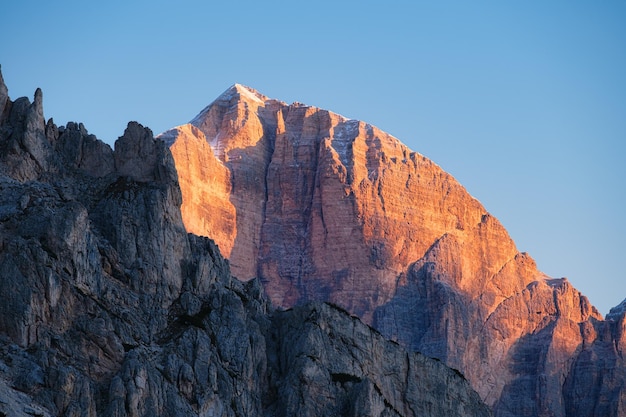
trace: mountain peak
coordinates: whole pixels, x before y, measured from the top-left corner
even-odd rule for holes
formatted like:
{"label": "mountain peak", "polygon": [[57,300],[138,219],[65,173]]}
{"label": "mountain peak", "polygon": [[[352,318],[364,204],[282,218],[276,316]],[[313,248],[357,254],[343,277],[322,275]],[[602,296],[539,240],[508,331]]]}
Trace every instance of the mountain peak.
{"label": "mountain peak", "polygon": [[214,106],[224,108],[224,107],[228,108],[242,102],[255,107],[263,105],[271,99],[252,88],[238,83],[235,83],[225,91],[206,107],[193,119],[189,123],[197,127],[202,126],[207,115]]}
{"label": "mountain peak", "polygon": [[215,101],[230,101],[234,98],[239,98],[240,100],[257,102],[261,104],[270,99],[263,95],[256,90],[250,87],[237,83],[235,83],[219,96]]}

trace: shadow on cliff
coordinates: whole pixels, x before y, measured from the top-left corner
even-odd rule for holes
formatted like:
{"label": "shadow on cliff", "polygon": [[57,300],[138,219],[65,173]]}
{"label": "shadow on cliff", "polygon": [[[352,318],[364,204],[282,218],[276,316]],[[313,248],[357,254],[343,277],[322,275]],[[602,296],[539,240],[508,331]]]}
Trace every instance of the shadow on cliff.
{"label": "shadow on cliff", "polygon": [[563,383],[553,384],[548,380],[560,377],[555,369],[547,369],[546,359],[552,346],[553,335],[557,324],[554,318],[550,323],[537,332],[524,335],[513,345],[509,354],[511,359],[509,365],[509,372],[514,376],[504,388],[499,401],[495,406],[496,416],[533,416],[540,415],[547,410],[554,409],[554,404],[548,406],[547,401],[559,401],[563,398],[561,392],[546,392],[551,387],[560,387]]}
{"label": "shadow on cliff", "polygon": [[599,336],[595,340],[585,343],[573,362],[563,385],[563,389],[566,415],[579,417],[613,416],[624,415],[626,404],[626,374],[622,349],[620,341],[623,337],[624,327],[624,317],[615,321],[608,319],[604,321],[590,319],[595,332]]}
{"label": "shadow on cliff", "polygon": [[[563,349],[559,340],[558,328],[560,320],[568,320],[564,317],[554,315],[544,327],[531,333],[523,335],[513,346],[510,352],[509,372],[514,376],[504,388],[499,401],[494,408],[496,417],[552,415],[547,413],[559,412],[565,417],[590,417],[623,415],[624,375],[621,355],[617,353],[615,339],[616,323],[589,318],[589,322],[579,323],[581,330],[588,324],[594,327],[599,337],[595,340],[581,344],[573,355]],[[559,366],[554,360],[559,357],[568,357],[566,366]]]}
{"label": "shadow on cliff", "polygon": [[471,324],[468,319],[471,315],[460,294],[450,287],[436,271],[435,263],[417,261],[408,268],[406,284],[399,286],[393,298],[376,309],[374,313],[373,327],[377,329],[386,337],[397,341],[409,349],[443,361],[453,368],[462,369],[462,360],[450,346],[465,345],[471,333]]}

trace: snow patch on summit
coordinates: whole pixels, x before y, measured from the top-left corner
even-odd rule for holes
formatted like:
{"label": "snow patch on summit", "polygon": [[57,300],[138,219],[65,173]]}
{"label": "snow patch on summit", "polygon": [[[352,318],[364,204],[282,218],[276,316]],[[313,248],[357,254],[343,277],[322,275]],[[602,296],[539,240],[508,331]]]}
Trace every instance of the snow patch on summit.
{"label": "snow patch on summit", "polygon": [[257,91],[249,87],[244,86],[240,84],[236,84],[233,86],[241,96],[253,101],[263,104],[268,98],[264,96]]}
{"label": "snow patch on summit", "polygon": [[261,94],[257,91],[249,87],[236,83],[219,96],[214,102],[230,102],[234,98],[238,96],[243,99],[246,99],[250,101],[256,102],[263,105],[268,98]]}

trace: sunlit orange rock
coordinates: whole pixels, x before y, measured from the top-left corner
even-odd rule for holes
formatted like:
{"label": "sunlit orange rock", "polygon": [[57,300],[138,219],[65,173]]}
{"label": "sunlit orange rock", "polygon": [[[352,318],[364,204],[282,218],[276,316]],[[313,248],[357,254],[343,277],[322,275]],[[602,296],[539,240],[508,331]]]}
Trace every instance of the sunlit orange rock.
{"label": "sunlit orange rock", "polygon": [[[361,317],[387,336],[461,370],[497,415],[546,415],[565,416],[568,409],[595,407],[600,394],[584,403],[574,393],[579,386],[570,379],[588,364],[587,354],[595,354],[608,339],[623,347],[618,324],[606,324],[588,301],[564,279],[552,279],[540,272],[529,254],[519,252],[504,227],[451,176],[434,163],[374,126],[314,107],[272,100],[247,87],[235,84],[189,123],[165,133],[176,162],[183,196],[183,218],[188,231],[213,238],[230,261],[233,274],[244,280],[259,276],[272,303],[285,308],[313,299],[330,301]],[[618,374],[611,384],[625,380]]]}
{"label": "sunlit orange rock", "polygon": [[[440,239],[452,240],[466,252],[460,262],[450,262],[460,269],[455,282],[462,291],[473,292],[488,288],[493,300],[507,298],[517,286],[507,281],[491,283],[497,272],[518,254],[515,246],[502,226],[448,174],[434,163],[373,126],[313,107],[271,100],[246,87],[235,85],[204,110],[189,124],[174,129],[163,136],[169,141],[177,164],[183,195],[183,214],[188,231],[213,238],[230,259],[233,272],[243,279],[259,276],[266,282],[266,290],[276,304],[286,306],[311,298],[328,299],[364,316],[370,323],[373,310],[393,296],[409,265],[423,257],[431,246]],[[529,284],[535,277],[520,277],[517,284]]]}
{"label": "sunlit orange rock", "polygon": [[[229,170],[215,157],[203,133],[192,125],[186,125],[173,129],[162,135],[163,140],[169,137],[176,138],[176,142],[171,144],[170,149],[177,163],[177,170],[185,175],[179,175],[179,183],[184,196],[181,211],[187,231],[205,236],[209,234],[220,243],[220,251],[227,257],[231,256],[234,240],[237,234],[236,223],[236,211],[230,199],[232,189]],[[199,177],[204,180],[198,182]]]}

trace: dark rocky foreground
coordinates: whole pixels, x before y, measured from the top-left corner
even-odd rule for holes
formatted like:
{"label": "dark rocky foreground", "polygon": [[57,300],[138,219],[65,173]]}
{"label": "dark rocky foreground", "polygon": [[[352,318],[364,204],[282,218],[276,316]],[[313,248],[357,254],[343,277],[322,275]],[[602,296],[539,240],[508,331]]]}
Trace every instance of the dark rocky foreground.
{"label": "dark rocky foreground", "polygon": [[185,233],[180,212],[181,194],[174,162],[168,148],[141,125],[131,122],[113,150],[88,133],[82,125],[71,123],[62,128],[43,118],[42,93],[38,90],[32,103],[24,97],[12,102],[0,74],[0,416],[150,416],[157,415],[208,416],[488,416],[490,412],[462,375],[439,362],[403,349],[342,310],[329,304],[314,303],[279,312],[266,301],[257,280],[243,283],[232,277],[227,263],[211,240]]}

